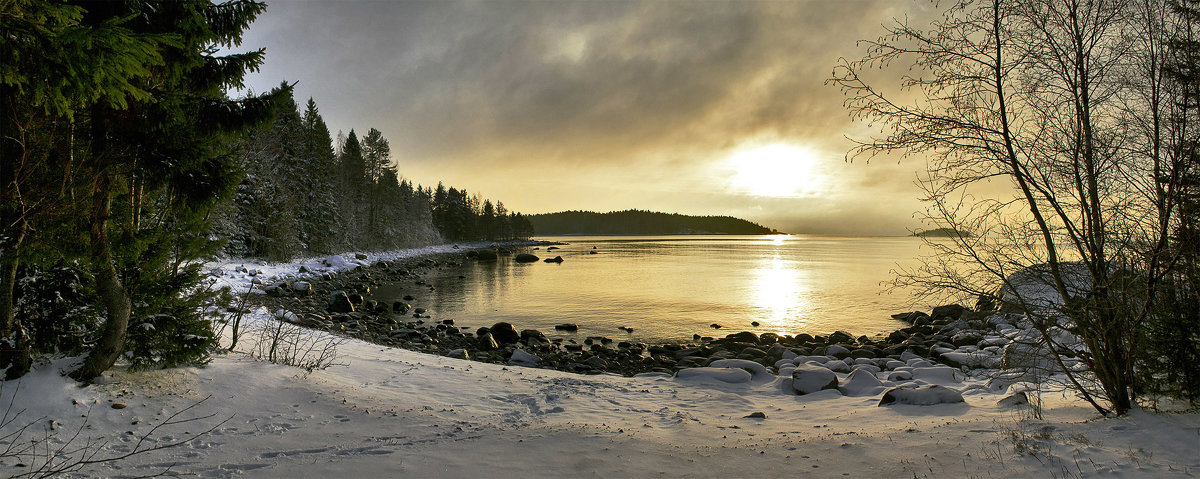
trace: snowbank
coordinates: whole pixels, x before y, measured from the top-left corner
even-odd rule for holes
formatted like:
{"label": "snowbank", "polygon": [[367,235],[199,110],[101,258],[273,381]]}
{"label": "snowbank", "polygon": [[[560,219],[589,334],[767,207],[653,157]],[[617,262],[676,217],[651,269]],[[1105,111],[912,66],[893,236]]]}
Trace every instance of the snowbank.
{"label": "snowbank", "polygon": [[[77,471],[74,477],[131,477],[168,473],[201,477],[481,477],[745,477],[771,471],[798,471],[810,477],[1001,477],[1022,476],[1190,477],[1200,470],[1200,414],[1156,415],[1136,411],[1124,418],[1098,420],[1090,407],[1064,394],[1042,394],[1047,421],[1034,421],[1020,401],[1003,399],[1019,392],[1020,385],[1003,385],[908,354],[888,361],[835,360],[822,355],[780,359],[773,368],[732,359],[670,375],[655,373],[629,378],[610,375],[589,376],[518,366],[532,360],[516,354],[512,366],[451,359],[350,340],[340,346],[337,365],[312,372],[255,361],[239,353],[218,356],[206,367],[132,373],[116,370],[94,385],[80,388],[56,373],[64,364],[41,364],[19,384],[4,383],[0,404],[12,402],[21,419],[8,426],[33,425],[17,442],[49,434],[50,451],[66,445],[76,430],[81,432],[74,445],[95,444],[96,459],[126,454],[174,413],[195,405],[183,418],[197,419],[159,427],[142,444],[182,444]],[[252,279],[299,274],[297,265],[224,264],[219,280],[248,288]],[[444,246],[387,256],[303,262],[309,271],[446,251]],[[20,474],[39,464],[37,456],[0,457],[0,475]],[[272,314],[262,309],[246,318],[253,325],[269,320]],[[884,388],[893,392],[895,403],[879,408]]]}

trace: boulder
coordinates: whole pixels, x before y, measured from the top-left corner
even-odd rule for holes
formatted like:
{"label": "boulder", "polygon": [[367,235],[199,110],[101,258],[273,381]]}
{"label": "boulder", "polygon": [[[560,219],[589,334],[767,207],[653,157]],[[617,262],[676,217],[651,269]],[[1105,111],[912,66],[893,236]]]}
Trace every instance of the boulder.
{"label": "boulder", "polygon": [[521,341],[521,336],[517,331],[514,326],[506,322],[497,322],[489,330],[491,334],[498,343],[503,344],[513,344]]}
{"label": "boulder", "polygon": [[408,312],[412,307],[407,303],[399,301],[393,302],[392,308],[394,312],[403,314]]}
{"label": "boulder", "polygon": [[819,365],[806,363],[797,366],[792,372],[792,387],[799,395],[808,394],[828,389],[836,389],[838,386],[838,379],[836,374],[831,370]]}
{"label": "boulder", "polygon": [[537,262],[540,258],[535,255],[526,253],[522,253],[515,256],[514,260],[519,263],[526,263]]}
{"label": "boulder", "polygon": [[538,330],[532,329],[528,329],[520,331],[520,342],[528,344],[532,341],[545,344],[549,344],[550,342],[546,335]]}
{"label": "boulder", "polygon": [[592,368],[600,370],[606,370],[609,364],[604,359],[597,356],[593,356],[584,361],[584,364]]}
{"label": "boulder", "polygon": [[499,256],[497,252],[493,249],[483,249],[475,251],[476,255],[475,256],[477,260],[484,261],[492,261],[497,260]]}
{"label": "boulder", "polygon": [[343,291],[338,291],[331,293],[327,308],[328,311],[336,313],[350,313],[355,311],[355,309],[347,294]]}
{"label": "boulder", "polygon": [[744,342],[754,344],[758,344],[759,340],[759,336],[753,332],[743,331],[744,332],[735,333],[728,335],[723,339],[735,342]]}
{"label": "boulder", "polygon": [[1029,399],[1027,393],[1024,391],[1019,391],[1003,398],[996,402],[998,406],[1010,408],[1029,404]]}
{"label": "boulder", "polygon": [[561,263],[565,260],[560,256],[556,256],[553,258],[548,258],[543,261],[546,263]]}
{"label": "boulder", "polygon": [[678,380],[683,380],[703,382],[738,383],[747,383],[751,381],[752,375],[748,372],[739,368],[728,368],[699,367],[693,368],[683,369],[677,372],[674,377]]}
{"label": "boulder", "polygon": [[535,355],[526,352],[520,349],[516,349],[512,353],[508,361],[508,365],[528,367],[537,367],[541,359]]}
{"label": "boulder", "polygon": [[939,306],[933,309],[931,315],[935,320],[945,318],[957,319],[965,312],[969,309],[957,304],[950,304],[948,305]]}
{"label": "boulder", "polygon": [[849,343],[854,341],[854,337],[849,334],[843,331],[836,331],[828,336],[828,341],[831,343]]}
{"label": "boulder", "polygon": [[847,396],[872,396],[883,391],[885,387],[881,381],[869,369],[854,369],[846,378],[839,388],[842,393]]}
{"label": "boulder", "polygon": [[756,377],[764,376],[770,373],[765,366],[754,361],[743,359],[720,359],[711,362],[707,367],[718,368],[738,368],[746,370]]}
{"label": "boulder", "polygon": [[494,350],[499,349],[499,345],[493,337],[491,333],[483,333],[478,339],[478,346],[481,351],[490,351]]}
{"label": "boulder", "polygon": [[454,349],[446,353],[446,357],[461,359],[470,359],[469,353],[464,349]]}
{"label": "boulder", "polygon": [[842,346],[838,345],[831,345],[825,348],[825,355],[834,357],[840,359],[844,359],[850,357],[851,353],[848,349]]}
{"label": "boulder", "polygon": [[895,387],[884,393],[878,405],[883,406],[895,404],[901,404],[925,406],[941,404],[964,403],[964,399],[960,392],[954,389],[938,385],[927,385],[915,387]]}
{"label": "boulder", "polygon": [[294,281],[291,286],[292,291],[298,296],[309,296],[312,292],[312,287],[309,282],[301,281]]}
{"label": "boulder", "polygon": [[359,260],[364,260],[368,259],[367,255],[362,253],[355,253],[355,258]]}
{"label": "boulder", "polygon": [[561,331],[574,332],[578,331],[578,325],[571,323],[565,323],[559,324],[554,326],[555,330]]}

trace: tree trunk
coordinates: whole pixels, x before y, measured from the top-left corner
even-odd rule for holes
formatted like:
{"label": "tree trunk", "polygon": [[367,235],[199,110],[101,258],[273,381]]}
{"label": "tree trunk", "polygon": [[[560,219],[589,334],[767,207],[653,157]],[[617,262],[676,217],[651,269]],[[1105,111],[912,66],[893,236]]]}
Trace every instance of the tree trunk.
{"label": "tree trunk", "polygon": [[27,226],[23,219],[18,221],[17,232],[11,243],[4,246],[0,251],[0,337],[7,337],[14,329],[15,308],[14,301],[16,274],[19,265],[19,261],[16,254],[23,242]]}
{"label": "tree trunk", "polygon": [[[109,221],[111,214],[112,179],[110,173],[102,161],[94,189],[91,231],[92,255],[97,291],[107,315],[101,337],[82,365],[69,376],[80,381],[90,381],[112,367],[123,351],[131,310],[131,301],[128,292],[122,283],[114,265],[109,237]],[[92,141],[103,142],[103,135],[95,135]],[[101,156],[97,151],[96,158]]]}

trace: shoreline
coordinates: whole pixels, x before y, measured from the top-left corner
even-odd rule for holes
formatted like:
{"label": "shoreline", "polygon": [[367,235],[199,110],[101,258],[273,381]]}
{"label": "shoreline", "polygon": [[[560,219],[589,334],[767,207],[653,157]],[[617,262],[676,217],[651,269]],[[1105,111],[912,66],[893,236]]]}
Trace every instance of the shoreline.
{"label": "shoreline", "polygon": [[[532,366],[584,374],[610,373],[631,376],[644,373],[675,374],[684,369],[707,367],[720,360],[748,360],[778,371],[787,359],[814,358],[847,362],[847,366],[870,363],[884,370],[898,367],[894,362],[915,357],[955,368],[994,366],[1000,363],[997,353],[980,357],[983,348],[999,346],[996,325],[986,321],[988,315],[953,304],[936,308],[929,314],[912,311],[892,316],[909,324],[885,336],[865,337],[838,331],[828,335],[733,332],[723,337],[704,336],[643,342],[554,331],[562,337],[549,338],[545,332],[503,322],[472,330],[455,324],[453,318],[433,318],[421,304],[419,291],[389,303],[369,299],[371,288],[384,283],[412,282],[419,289],[434,290],[424,277],[431,274],[450,274],[467,261],[490,261],[498,255],[514,255],[534,246],[548,246],[556,243],[530,240],[521,242],[456,244],[372,254],[350,253],[351,261],[339,256],[306,259],[304,264],[288,263],[272,265],[276,274],[253,273],[250,280],[256,290],[247,301],[295,324],[385,346],[438,355],[494,363]],[[242,266],[244,274],[254,272]]]}

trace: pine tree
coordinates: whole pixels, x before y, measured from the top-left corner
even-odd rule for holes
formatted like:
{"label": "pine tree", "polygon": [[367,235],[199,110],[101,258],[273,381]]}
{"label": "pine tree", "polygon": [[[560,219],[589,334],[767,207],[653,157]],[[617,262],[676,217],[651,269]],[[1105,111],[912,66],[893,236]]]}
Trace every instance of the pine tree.
{"label": "pine tree", "polygon": [[[244,75],[263,62],[263,50],[216,57],[216,48],[236,46],[244,29],[266,6],[259,2],[237,1],[215,4],[202,0],[158,4],[88,3],[82,25],[102,25],[127,19],[129,29],[147,35],[163,35],[171,38],[158,46],[163,63],[155,66],[143,86],[152,96],[131,102],[128,111],[97,103],[87,111],[87,161],[90,207],[81,223],[89,225],[90,260],[98,294],[107,316],[101,335],[82,365],[70,374],[77,379],[90,380],[109,368],[127,347],[127,338],[137,341],[129,345],[136,363],[167,365],[204,358],[212,333],[201,317],[194,286],[199,277],[196,257],[212,252],[216,245],[206,237],[208,212],[236,183],[236,169],[230,156],[221,150],[222,137],[268,118],[281,92],[234,101],[224,96],[227,89],[240,86]],[[130,331],[131,316],[137,327]]]}

